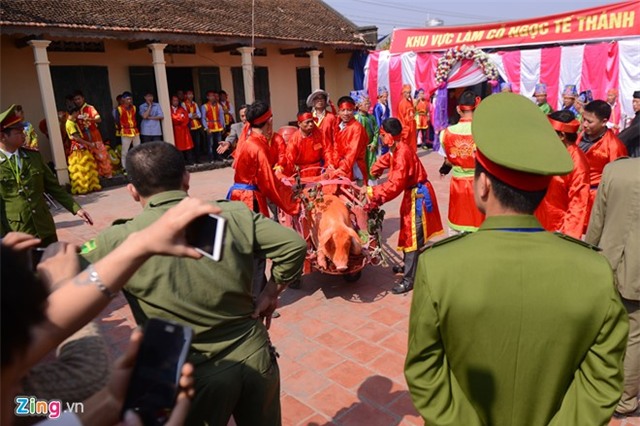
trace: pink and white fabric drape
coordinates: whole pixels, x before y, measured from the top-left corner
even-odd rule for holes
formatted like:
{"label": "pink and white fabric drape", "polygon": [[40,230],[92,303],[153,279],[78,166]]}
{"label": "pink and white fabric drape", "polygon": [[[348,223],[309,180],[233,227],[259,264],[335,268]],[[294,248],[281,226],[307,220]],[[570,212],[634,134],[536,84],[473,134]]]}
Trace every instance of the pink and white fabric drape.
{"label": "pink and white fabric drape", "polygon": [[[619,88],[619,100],[617,104],[623,116],[634,116],[631,101],[633,91],[640,89],[640,38],[617,41],[497,52],[489,54],[490,59],[496,66],[502,78],[512,84],[512,91],[532,98],[537,83],[547,83],[549,103],[556,109],[562,105],[562,90],[566,84],[575,84],[579,91],[590,89],[593,93],[595,99],[606,99],[606,91],[611,88]],[[377,97],[377,87],[384,86],[390,90],[390,99],[389,104],[393,113],[401,96],[401,88],[403,84],[411,84],[413,89],[422,88],[429,93],[436,90],[435,74],[438,60],[443,53],[421,53],[409,52],[398,54],[391,54],[387,51],[377,51],[370,54],[365,70],[365,85],[372,99]],[[471,61],[465,60],[455,65],[449,76],[448,87],[453,88],[470,86],[486,80],[482,70]]]}

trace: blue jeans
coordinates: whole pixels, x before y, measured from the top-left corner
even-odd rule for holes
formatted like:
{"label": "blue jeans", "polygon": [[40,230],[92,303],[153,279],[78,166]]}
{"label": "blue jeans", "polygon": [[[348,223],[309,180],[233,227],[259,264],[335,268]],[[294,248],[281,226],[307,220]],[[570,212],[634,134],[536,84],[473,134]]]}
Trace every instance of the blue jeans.
{"label": "blue jeans", "polygon": [[219,159],[220,157],[216,151],[221,140],[222,135],[223,131],[218,131],[220,132],[215,132],[207,133],[207,153],[210,159]]}

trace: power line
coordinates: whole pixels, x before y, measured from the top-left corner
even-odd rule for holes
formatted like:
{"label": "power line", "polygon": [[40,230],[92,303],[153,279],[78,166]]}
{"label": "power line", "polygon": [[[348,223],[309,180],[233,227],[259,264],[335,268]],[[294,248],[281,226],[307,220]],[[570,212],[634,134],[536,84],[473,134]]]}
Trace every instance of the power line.
{"label": "power line", "polygon": [[412,12],[419,12],[453,17],[477,20],[480,21],[496,21],[507,20],[504,18],[493,16],[492,17],[479,15],[475,15],[448,11],[429,8],[418,8],[405,5],[392,5],[380,1],[368,0],[353,0],[357,2],[390,9],[407,11]]}

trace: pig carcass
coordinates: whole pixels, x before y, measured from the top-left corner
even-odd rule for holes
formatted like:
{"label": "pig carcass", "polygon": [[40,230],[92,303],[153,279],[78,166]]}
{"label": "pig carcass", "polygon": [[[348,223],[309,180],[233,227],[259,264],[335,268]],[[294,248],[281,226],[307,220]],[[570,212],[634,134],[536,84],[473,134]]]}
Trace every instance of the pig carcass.
{"label": "pig carcass", "polygon": [[343,272],[348,269],[349,254],[359,255],[362,251],[362,246],[360,238],[357,233],[351,226],[348,209],[343,201],[338,196],[326,194],[315,206],[309,217],[312,231],[317,242],[317,264],[322,269],[328,269],[327,258],[333,263],[337,271]]}

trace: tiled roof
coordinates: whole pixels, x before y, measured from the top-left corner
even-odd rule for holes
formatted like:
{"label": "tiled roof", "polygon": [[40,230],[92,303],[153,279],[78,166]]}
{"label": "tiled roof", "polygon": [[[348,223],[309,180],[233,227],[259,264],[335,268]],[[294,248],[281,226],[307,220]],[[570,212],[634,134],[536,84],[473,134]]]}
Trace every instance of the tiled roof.
{"label": "tiled roof", "polygon": [[[102,33],[124,38],[136,34],[171,34],[174,38],[200,36],[206,41],[207,37],[244,39],[252,37],[252,0],[3,0],[0,18],[0,27],[11,28],[13,33],[19,29],[35,33],[54,34],[62,30],[82,36],[85,32]],[[256,39],[290,41],[349,47],[366,47],[365,43],[357,34],[357,26],[320,0],[255,0],[255,24],[254,35]]]}

